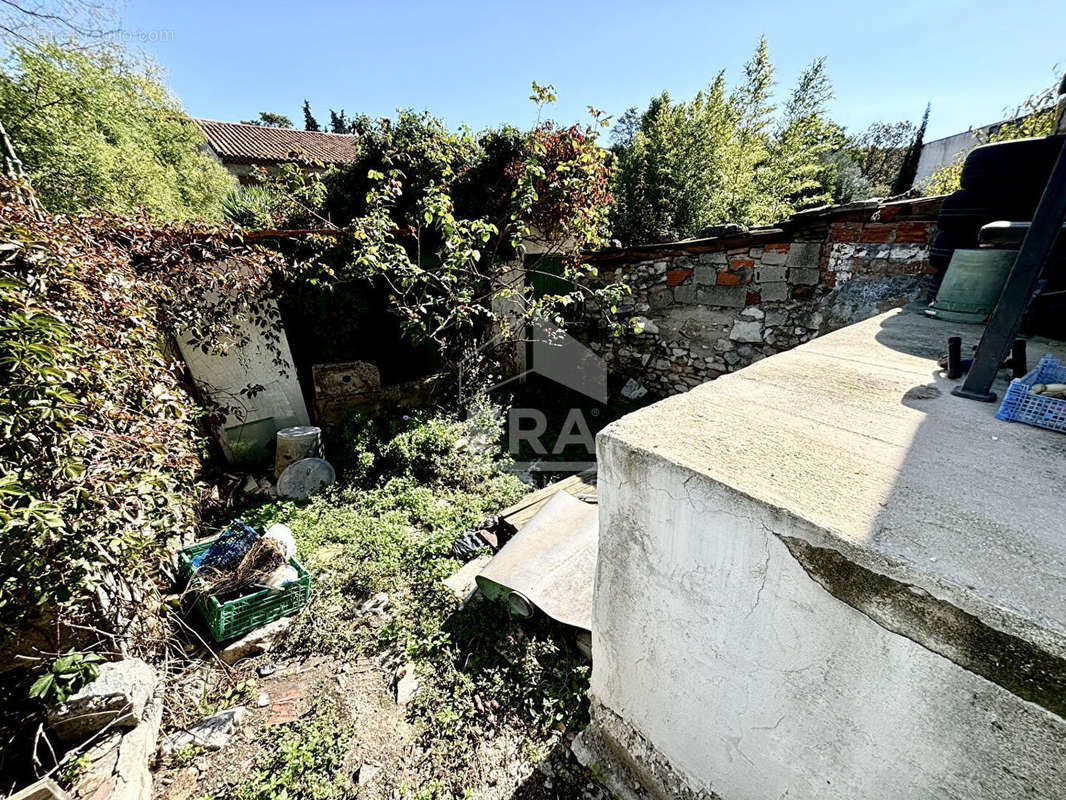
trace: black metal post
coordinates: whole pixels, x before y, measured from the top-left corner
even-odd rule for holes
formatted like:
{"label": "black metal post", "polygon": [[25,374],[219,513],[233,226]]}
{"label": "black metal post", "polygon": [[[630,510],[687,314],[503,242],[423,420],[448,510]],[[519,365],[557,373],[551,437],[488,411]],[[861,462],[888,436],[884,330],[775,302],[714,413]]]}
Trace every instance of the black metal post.
{"label": "black metal post", "polygon": [[948,356],[946,377],[951,380],[956,380],[962,376],[961,355],[961,347],[962,341],[961,337],[955,336],[948,338]]}
{"label": "black metal post", "polygon": [[1013,344],[1011,354],[1012,378],[1022,378],[1028,373],[1027,352],[1027,343],[1025,339],[1016,339]]}
{"label": "black metal post", "polygon": [[952,393],[961,397],[993,403],[997,396],[989,390],[1014,341],[1029,300],[1049,258],[1066,216],[1066,145],[1063,146],[1037,209],[1031,225],[1012,268],[998,302],[987,324],[971,368],[963,385],[954,389]]}

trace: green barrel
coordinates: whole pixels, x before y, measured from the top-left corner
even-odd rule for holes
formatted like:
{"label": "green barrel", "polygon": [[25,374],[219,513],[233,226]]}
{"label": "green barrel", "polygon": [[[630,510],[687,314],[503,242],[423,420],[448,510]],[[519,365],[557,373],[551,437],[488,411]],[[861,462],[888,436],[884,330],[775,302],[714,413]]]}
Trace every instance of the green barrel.
{"label": "green barrel", "polygon": [[936,299],[925,312],[930,316],[948,321],[982,323],[994,309],[1017,255],[1018,250],[988,249],[956,249],[946,271]]}

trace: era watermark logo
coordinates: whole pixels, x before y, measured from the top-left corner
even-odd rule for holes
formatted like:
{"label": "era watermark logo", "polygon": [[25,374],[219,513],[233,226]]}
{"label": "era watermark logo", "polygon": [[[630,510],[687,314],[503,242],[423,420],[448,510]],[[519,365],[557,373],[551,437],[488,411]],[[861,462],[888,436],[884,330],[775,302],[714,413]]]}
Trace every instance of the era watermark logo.
{"label": "era watermark logo", "polygon": [[[583,409],[570,407],[557,433],[549,430],[549,416],[543,409],[534,407],[511,407],[508,412],[506,424],[508,451],[516,460],[514,467],[518,471],[574,472],[595,466],[595,439]],[[491,388],[496,389],[535,374],[600,403],[607,402],[607,368],[605,362],[588,348],[557,326],[545,320],[536,320],[526,323],[528,342],[526,368],[517,375]],[[547,458],[523,462],[517,459],[524,452]],[[580,460],[552,460],[564,454],[580,454]]]}
{"label": "era watermark logo", "polygon": [[[509,452],[513,455],[521,454],[524,441],[536,455],[562,455],[568,447],[579,446],[592,460],[535,462],[539,470],[564,471],[581,470],[594,465],[595,440],[582,409],[570,408],[550,452],[544,444],[544,437],[548,430],[548,417],[542,410],[529,408],[512,408],[508,410],[507,428]],[[534,463],[516,464],[517,469],[528,469]]]}

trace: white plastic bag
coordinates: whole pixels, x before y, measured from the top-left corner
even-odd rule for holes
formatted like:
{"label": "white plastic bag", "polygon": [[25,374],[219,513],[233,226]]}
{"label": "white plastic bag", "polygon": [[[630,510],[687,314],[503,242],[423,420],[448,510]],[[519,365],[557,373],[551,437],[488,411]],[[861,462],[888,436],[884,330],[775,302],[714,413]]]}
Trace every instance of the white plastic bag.
{"label": "white plastic bag", "polygon": [[296,553],[296,545],[294,537],[288,526],[280,523],[275,523],[268,528],[263,537],[273,539],[278,542],[286,561],[292,558]]}

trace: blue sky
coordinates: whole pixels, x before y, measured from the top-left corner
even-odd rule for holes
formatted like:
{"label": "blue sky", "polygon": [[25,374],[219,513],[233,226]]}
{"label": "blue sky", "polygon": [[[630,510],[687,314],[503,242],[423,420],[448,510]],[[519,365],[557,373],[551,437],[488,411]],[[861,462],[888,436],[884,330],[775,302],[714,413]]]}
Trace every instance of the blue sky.
{"label": "blue sky", "polygon": [[464,123],[475,129],[505,122],[526,126],[537,116],[529,97],[531,80],[555,85],[559,99],[549,116],[563,123],[581,120],[589,103],[615,116],[665,89],[676,98],[689,98],[723,68],[734,81],[762,35],[767,37],[782,97],[812,58],[825,55],[835,90],[833,117],[853,131],[875,120],[918,119],[928,99],[933,104],[927,140],[1002,118],[1004,109],[1051,82],[1055,64],[1066,69],[1066,1],[888,0],[877,2],[658,2],[551,0],[539,2],[347,2],[257,0],[159,2],[129,0],[121,17],[127,40],[162,38],[142,45],[168,72],[169,83],[193,116],[236,121],[266,110],[287,114],[301,128],[301,104],[305,96],[322,122],[331,108],[382,116],[401,106],[429,110],[454,127]]}

